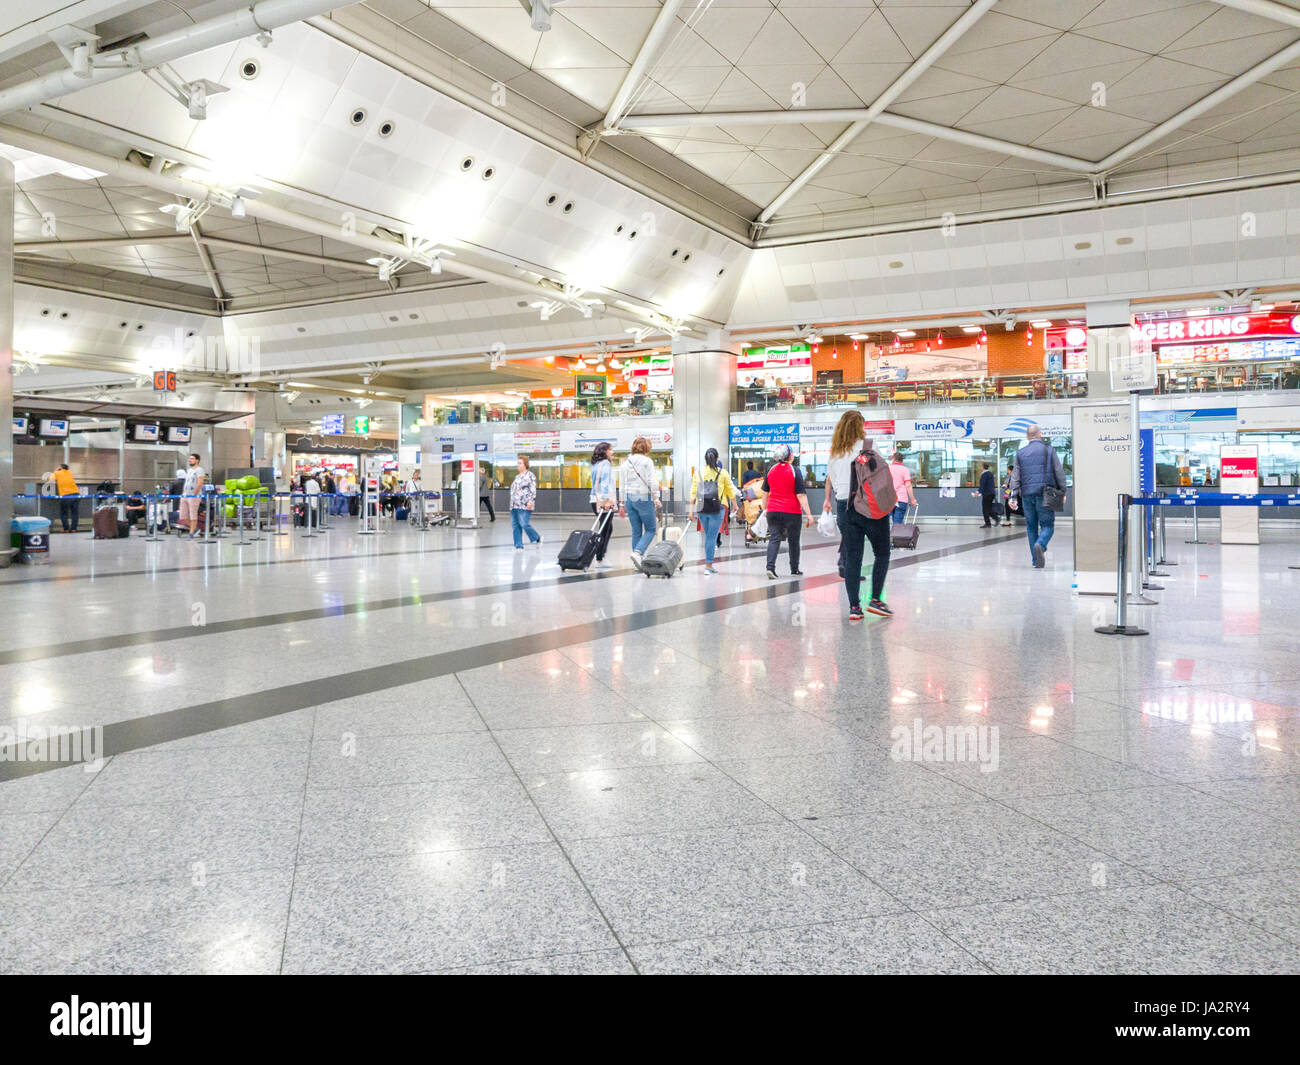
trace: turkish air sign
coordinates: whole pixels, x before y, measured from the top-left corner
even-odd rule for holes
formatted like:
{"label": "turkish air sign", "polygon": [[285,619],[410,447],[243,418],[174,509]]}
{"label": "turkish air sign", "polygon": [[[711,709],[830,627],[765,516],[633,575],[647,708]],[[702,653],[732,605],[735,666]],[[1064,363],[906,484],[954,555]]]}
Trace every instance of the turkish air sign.
{"label": "turkish air sign", "polygon": [[1224,339],[1232,340],[1265,337],[1292,337],[1300,335],[1300,315],[1276,314],[1243,314],[1220,316],[1202,316],[1179,319],[1168,319],[1145,322],[1133,327],[1134,336],[1140,336],[1156,344],[1179,343],[1190,341]]}

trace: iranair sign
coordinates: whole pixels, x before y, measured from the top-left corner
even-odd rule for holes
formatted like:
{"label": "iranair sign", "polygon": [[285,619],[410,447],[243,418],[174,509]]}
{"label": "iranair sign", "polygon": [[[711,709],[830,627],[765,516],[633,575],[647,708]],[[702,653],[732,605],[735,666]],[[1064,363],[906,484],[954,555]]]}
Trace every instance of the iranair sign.
{"label": "iranair sign", "polygon": [[1045,414],[1036,416],[957,418],[937,418],[896,421],[894,435],[898,440],[920,440],[933,439],[952,440],[1024,438],[1031,428],[1037,427],[1045,437],[1068,437],[1071,432],[1070,416],[1066,414]]}

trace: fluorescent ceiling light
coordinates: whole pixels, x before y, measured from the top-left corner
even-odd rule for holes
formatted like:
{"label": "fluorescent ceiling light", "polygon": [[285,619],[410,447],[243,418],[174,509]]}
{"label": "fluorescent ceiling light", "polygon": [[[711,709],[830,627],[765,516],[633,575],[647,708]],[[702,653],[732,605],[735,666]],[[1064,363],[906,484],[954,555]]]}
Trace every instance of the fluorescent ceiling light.
{"label": "fluorescent ceiling light", "polygon": [[916,331],[908,329],[904,329],[902,330],[896,330],[897,335],[904,338],[916,337]]}
{"label": "fluorescent ceiling light", "polygon": [[962,326],[963,333],[972,334],[977,334],[982,332],[982,328],[978,326]]}
{"label": "fluorescent ceiling light", "polygon": [[1050,328],[1053,323],[1049,320],[1036,320],[1031,322],[1031,326],[1035,328]]}
{"label": "fluorescent ceiling light", "polygon": [[870,339],[870,335],[863,333],[854,333],[849,335],[851,340],[864,341]]}

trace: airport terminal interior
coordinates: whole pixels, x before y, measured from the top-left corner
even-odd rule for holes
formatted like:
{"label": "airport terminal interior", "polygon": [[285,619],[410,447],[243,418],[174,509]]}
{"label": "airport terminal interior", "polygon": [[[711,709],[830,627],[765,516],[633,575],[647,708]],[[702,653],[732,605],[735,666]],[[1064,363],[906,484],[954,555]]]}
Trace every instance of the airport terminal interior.
{"label": "airport terminal interior", "polygon": [[0,10],[0,422],[0,672],[0,974],[1296,974],[1300,954],[1300,0],[27,0]]}

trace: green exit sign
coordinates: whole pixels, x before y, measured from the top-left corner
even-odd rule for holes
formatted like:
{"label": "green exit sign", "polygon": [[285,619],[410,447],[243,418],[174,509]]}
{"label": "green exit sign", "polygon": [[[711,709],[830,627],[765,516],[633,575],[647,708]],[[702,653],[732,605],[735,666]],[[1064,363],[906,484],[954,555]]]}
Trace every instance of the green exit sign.
{"label": "green exit sign", "polygon": [[369,416],[358,415],[353,417],[353,429],[354,435],[364,436],[368,436],[370,431],[370,420]]}

